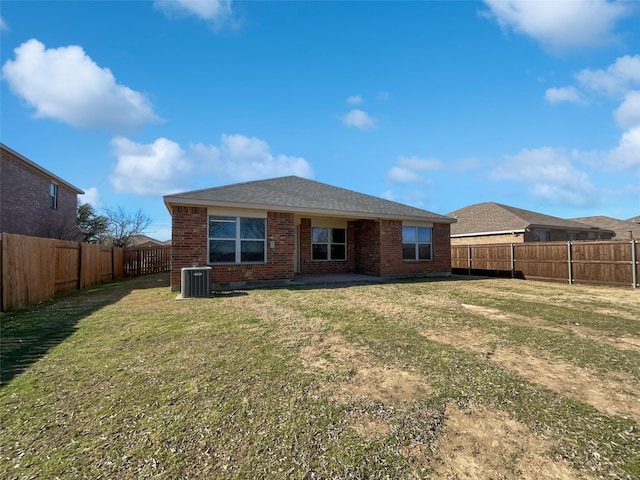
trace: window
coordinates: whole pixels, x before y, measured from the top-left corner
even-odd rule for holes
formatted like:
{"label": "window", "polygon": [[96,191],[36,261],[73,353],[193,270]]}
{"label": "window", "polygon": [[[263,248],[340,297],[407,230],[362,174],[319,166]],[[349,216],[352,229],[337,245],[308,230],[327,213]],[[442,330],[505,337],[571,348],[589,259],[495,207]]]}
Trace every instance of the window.
{"label": "window", "polygon": [[266,258],[266,220],[262,218],[250,218],[227,216],[209,216],[209,263],[264,263]]}
{"label": "window", "polygon": [[340,228],[314,227],[312,230],[312,260],[346,260],[346,229]]}
{"label": "window", "polygon": [[51,183],[50,186],[50,205],[52,209],[57,209],[58,207],[58,185]]}
{"label": "window", "polygon": [[533,234],[534,236],[534,240],[535,242],[539,242],[550,241],[550,231],[538,230],[534,230]]}
{"label": "window", "polygon": [[432,227],[403,226],[402,231],[402,242],[403,260],[432,260]]}

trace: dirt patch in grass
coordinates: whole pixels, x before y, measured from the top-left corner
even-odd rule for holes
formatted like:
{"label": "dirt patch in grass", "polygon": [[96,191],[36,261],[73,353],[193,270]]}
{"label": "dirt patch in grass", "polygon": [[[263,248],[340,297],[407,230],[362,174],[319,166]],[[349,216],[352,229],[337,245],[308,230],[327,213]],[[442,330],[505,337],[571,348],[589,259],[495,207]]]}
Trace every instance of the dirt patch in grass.
{"label": "dirt patch in grass", "polygon": [[560,394],[583,401],[606,413],[627,416],[640,423],[640,390],[622,379],[618,379],[611,375],[599,375],[546,354],[550,358],[542,358],[539,353],[522,345],[516,350],[501,345],[498,338],[475,329],[459,329],[453,330],[426,331],[421,333],[431,340],[484,355],[486,359],[497,363],[534,383],[540,384]]}
{"label": "dirt patch in grass", "polygon": [[303,363],[314,373],[323,373],[330,381],[324,386],[335,400],[344,403],[356,399],[381,401],[386,404],[396,405],[423,397],[433,392],[432,388],[421,376],[411,372],[388,366],[377,365],[372,356],[363,349],[349,343],[339,335],[333,334],[314,338],[311,344],[302,348],[300,352]]}
{"label": "dirt patch in grass", "polygon": [[551,458],[550,453],[552,442],[538,437],[524,425],[500,413],[480,408],[464,410],[450,404],[447,408],[446,426],[438,442],[437,458],[433,463],[437,478],[452,480],[487,478],[496,479],[543,479],[566,480],[591,478],[575,471],[564,460]]}
{"label": "dirt patch in grass", "polygon": [[561,332],[568,329],[577,336],[583,338],[605,343],[618,349],[632,351],[640,352],[640,338],[630,334],[626,334],[620,337],[613,337],[602,331],[587,327],[577,322],[567,322],[565,327],[553,326],[546,321],[535,317],[513,314],[514,313],[507,314],[499,310],[482,306],[467,304],[460,304],[464,309],[483,317],[504,322],[512,325],[533,327],[543,329],[549,331]]}

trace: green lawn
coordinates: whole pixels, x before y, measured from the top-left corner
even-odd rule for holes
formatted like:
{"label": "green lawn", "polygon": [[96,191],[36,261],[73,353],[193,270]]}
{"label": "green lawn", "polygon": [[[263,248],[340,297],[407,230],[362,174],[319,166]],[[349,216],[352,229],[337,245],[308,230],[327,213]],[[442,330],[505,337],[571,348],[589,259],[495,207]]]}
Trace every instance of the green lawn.
{"label": "green lawn", "polygon": [[60,478],[447,478],[574,478],[639,479],[640,472],[640,291],[498,279],[436,279],[376,285],[255,290],[220,293],[213,298],[176,301],[163,276],[151,276],[97,287],[26,310],[1,314],[0,479]]}

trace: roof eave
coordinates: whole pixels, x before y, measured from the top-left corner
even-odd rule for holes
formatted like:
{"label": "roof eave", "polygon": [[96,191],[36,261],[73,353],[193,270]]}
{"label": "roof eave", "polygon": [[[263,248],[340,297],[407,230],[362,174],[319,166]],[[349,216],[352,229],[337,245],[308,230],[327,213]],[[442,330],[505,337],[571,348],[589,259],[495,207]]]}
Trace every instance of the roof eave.
{"label": "roof eave", "polygon": [[428,222],[449,224],[456,223],[458,220],[448,217],[439,217],[408,215],[398,215],[383,213],[377,213],[357,211],[351,211],[328,209],[309,208],[278,205],[269,205],[253,203],[234,202],[216,201],[214,204],[211,200],[195,199],[186,199],[169,195],[164,197],[164,203],[171,214],[172,212],[172,205],[178,205],[234,208],[286,212],[307,214],[338,217],[366,219],[385,219],[414,221],[417,220]]}
{"label": "roof eave", "polygon": [[19,159],[23,162],[29,167],[49,177],[54,180],[58,183],[63,185],[72,190],[77,194],[84,194],[85,192],[66,181],[29,159],[2,143],[0,143],[1,148],[4,149]]}

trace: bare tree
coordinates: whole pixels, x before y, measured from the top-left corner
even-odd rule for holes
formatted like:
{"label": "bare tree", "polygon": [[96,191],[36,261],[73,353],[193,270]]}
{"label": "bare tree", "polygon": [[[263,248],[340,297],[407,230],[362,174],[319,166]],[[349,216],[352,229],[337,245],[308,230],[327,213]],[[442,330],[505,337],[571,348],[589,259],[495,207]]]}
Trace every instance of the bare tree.
{"label": "bare tree", "polygon": [[135,235],[142,234],[146,228],[150,225],[151,219],[146,215],[140,209],[133,213],[128,213],[122,206],[118,206],[114,209],[105,209],[105,213],[107,220],[107,225],[106,243],[116,247],[128,247],[131,239]]}

